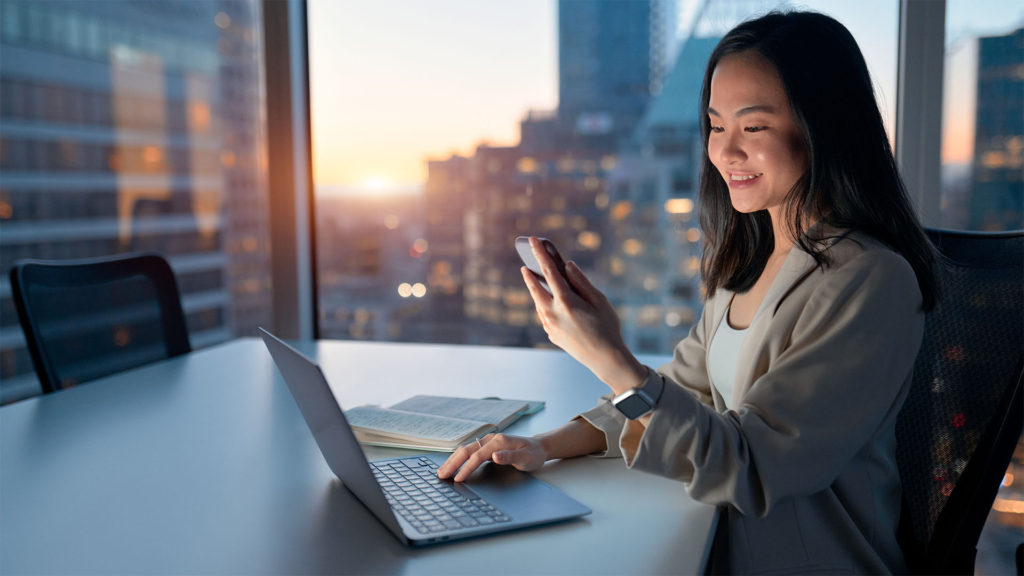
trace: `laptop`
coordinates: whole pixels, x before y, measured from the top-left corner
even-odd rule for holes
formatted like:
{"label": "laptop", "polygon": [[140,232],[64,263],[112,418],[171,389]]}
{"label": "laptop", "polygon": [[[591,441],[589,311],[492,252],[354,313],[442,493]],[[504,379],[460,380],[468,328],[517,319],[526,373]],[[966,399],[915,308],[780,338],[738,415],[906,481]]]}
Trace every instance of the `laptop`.
{"label": "laptop", "polygon": [[527,474],[506,466],[486,464],[465,483],[437,479],[437,469],[447,458],[442,454],[425,454],[376,460],[368,462],[321,369],[317,364],[261,327],[261,335],[276,365],[287,385],[331,470],[369,511],[406,545],[420,546],[502,532],[573,519],[589,514],[591,510],[559,490]]}

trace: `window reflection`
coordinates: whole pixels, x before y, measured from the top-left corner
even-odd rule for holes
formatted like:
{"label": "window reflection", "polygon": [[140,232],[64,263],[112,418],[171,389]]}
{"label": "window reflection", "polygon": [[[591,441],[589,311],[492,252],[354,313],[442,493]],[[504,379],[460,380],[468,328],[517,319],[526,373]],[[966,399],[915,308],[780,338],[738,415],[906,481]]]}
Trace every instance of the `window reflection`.
{"label": "window reflection", "polygon": [[[71,259],[150,249],[167,255],[179,281],[194,348],[250,332],[269,319],[269,252],[263,152],[259,2],[253,1],[142,2],[121,0],[46,1],[5,0],[0,6],[0,267],[4,273],[0,283],[0,374],[5,402],[37,390],[11,301],[6,271],[21,258]],[[133,335],[121,333],[118,339],[129,342]]]}

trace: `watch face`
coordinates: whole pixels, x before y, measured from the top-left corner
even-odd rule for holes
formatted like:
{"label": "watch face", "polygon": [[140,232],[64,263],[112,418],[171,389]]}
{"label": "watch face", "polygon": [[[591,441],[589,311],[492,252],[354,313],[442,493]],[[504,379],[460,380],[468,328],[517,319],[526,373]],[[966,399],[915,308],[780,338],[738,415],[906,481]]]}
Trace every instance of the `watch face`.
{"label": "watch face", "polygon": [[638,394],[631,394],[615,404],[616,408],[625,415],[628,419],[635,419],[643,415],[651,409],[651,405]]}

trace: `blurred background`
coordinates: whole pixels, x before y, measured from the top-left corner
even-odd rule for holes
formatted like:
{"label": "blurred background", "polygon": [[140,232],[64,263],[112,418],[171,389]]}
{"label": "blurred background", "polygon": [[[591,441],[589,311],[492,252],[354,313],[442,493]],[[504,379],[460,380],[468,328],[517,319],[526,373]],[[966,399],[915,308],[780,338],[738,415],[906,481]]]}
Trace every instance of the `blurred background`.
{"label": "blurred background", "polygon": [[[635,353],[669,353],[699,316],[703,304],[698,271],[701,242],[696,201],[700,141],[697,104],[704,66],[716,42],[734,24],[775,7],[802,7],[829,13],[850,28],[866,56],[891,139],[895,139],[900,8],[897,0],[809,0],[800,4],[757,0],[486,1],[472,0],[309,0],[307,7],[314,200],[315,308],[317,337],[520,346],[547,346],[521,278],[512,242],[516,235],[547,235],[605,291],[619,312],[626,341]],[[272,320],[270,247],[262,4],[254,0],[130,1],[124,0],[1,0],[0,5],[0,307],[0,400],[10,402],[39,392],[11,300],[6,271],[20,258],[77,258],[154,249],[167,255],[179,280],[193,345],[198,348],[249,334]],[[947,0],[941,146],[939,227],[972,230],[1024,229],[1024,7],[1012,0]],[[1024,449],[1018,448],[982,540],[978,573],[1011,573],[1013,547],[1024,539]]]}

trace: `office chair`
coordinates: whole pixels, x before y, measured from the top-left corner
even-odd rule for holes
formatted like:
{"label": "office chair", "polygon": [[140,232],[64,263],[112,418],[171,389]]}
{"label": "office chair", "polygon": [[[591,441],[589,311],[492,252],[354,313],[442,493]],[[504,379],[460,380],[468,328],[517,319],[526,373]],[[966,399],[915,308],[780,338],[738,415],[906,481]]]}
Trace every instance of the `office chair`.
{"label": "office chair", "polygon": [[1024,231],[997,233],[975,233],[929,230],[928,234],[941,256],[939,265],[941,282],[940,304],[926,317],[924,340],[915,364],[912,387],[897,423],[897,459],[903,487],[903,506],[898,534],[911,574],[973,574],[978,540],[1024,425],[1024,401],[1021,382],[1024,377]]}
{"label": "office chair", "polygon": [[17,262],[10,272],[12,295],[30,354],[44,393],[49,393],[100,377],[189,352],[191,348],[175,277],[167,261],[157,254],[130,254],[93,259],[53,261],[25,260]]}

